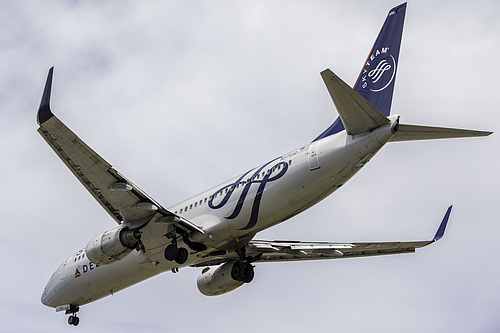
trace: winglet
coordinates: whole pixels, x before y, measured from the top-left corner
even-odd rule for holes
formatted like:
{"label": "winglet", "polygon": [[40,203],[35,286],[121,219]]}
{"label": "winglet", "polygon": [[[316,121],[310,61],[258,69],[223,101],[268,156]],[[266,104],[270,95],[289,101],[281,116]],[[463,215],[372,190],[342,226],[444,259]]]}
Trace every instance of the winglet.
{"label": "winglet", "polygon": [[53,114],[50,109],[50,102],[52,83],[53,73],[54,67],[50,67],[47,79],[39,108],[37,115],[37,121],[39,125],[41,125],[48,120],[53,116]]}
{"label": "winglet", "polygon": [[448,209],[437,231],[433,239],[434,243],[435,242],[439,240],[443,237],[448,221],[450,216],[453,205],[451,205]]}

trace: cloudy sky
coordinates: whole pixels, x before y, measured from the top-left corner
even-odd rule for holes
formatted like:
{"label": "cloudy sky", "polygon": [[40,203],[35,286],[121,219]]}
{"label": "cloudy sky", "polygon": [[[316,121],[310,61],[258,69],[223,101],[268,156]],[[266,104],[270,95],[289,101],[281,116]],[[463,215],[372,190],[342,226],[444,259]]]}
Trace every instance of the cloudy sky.
{"label": "cloudy sky", "polygon": [[[35,118],[48,68],[55,66],[52,106],[54,113],[116,168],[166,207],[312,140],[338,116],[319,74],[327,66],[352,85],[390,8],[400,3],[393,1],[48,1],[0,1],[0,108],[3,129],[0,133],[1,223],[0,323],[4,332],[68,332],[66,316],[40,304],[40,295],[49,277],[62,261],[85,245],[91,237],[115,226],[114,221],[105,213],[37,134]],[[211,298],[201,295],[195,285],[200,269],[184,268],[177,274],[166,273],[82,308],[79,332],[144,332],[167,331],[178,332],[273,331],[472,332],[497,332],[500,328],[500,269],[497,254],[500,235],[498,157],[500,122],[497,87],[500,33],[499,2],[498,1],[414,1],[408,6],[392,111],[405,123],[492,130],[498,132],[487,138],[389,144],[347,185],[312,209],[257,236],[261,239],[352,241],[426,240],[432,237],[449,204],[456,205],[443,241],[409,255],[316,262],[257,265],[254,282],[226,295]]]}

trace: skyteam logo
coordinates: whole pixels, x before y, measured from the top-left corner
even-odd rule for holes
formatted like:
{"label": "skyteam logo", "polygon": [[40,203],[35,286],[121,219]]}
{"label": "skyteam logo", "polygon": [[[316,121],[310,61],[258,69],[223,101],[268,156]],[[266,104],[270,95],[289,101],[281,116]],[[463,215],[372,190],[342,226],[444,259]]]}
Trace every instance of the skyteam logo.
{"label": "skyteam logo", "polygon": [[373,52],[369,57],[362,72],[360,79],[361,79],[361,87],[364,89],[368,89],[373,92],[380,92],[387,88],[393,81],[395,76],[397,64],[393,56],[389,52],[389,47],[384,47]]}
{"label": "skyteam logo", "polygon": [[[271,167],[271,165],[280,158],[276,158],[257,169],[251,170],[244,174],[233,183],[228,184],[220,189],[211,196],[208,205],[211,209],[219,209],[225,206],[233,194],[238,190],[239,197],[232,213],[224,218],[231,220],[239,216],[242,210],[251,188],[255,188],[254,184],[258,186],[255,193],[250,195],[253,199],[250,218],[246,226],[238,230],[246,230],[255,226],[258,220],[258,216],[262,197],[267,184],[277,180],[284,176],[288,169],[288,163],[283,160]],[[287,157],[295,155],[297,153],[290,153]],[[281,157],[282,160],[286,157]]]}

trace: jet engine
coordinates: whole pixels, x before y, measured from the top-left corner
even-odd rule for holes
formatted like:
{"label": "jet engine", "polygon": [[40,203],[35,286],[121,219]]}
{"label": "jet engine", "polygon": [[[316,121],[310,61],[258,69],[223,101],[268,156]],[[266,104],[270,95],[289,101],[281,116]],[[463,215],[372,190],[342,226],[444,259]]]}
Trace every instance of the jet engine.
{"label": "jet engine", "polygon": [[127,255],[134,249],[135,249],[141,237],[141,232],[137,230],[130,230],[129,228],[121,226],[105,232],[91,239],[86,246],[86,253],[89,260],[98,265],[104,265],[113,263],[123,258]]}
{"label": "jet engine", "polygon": [[207,296],[214,296],[223,294],[231,291],[239,287],[245,283],[248,283],[252,281],[254,275],[253,266],[250,264],[243,264],[239,262],[228,262],[218,267],[206,267],[197,279],[197,285],[200,292]]}

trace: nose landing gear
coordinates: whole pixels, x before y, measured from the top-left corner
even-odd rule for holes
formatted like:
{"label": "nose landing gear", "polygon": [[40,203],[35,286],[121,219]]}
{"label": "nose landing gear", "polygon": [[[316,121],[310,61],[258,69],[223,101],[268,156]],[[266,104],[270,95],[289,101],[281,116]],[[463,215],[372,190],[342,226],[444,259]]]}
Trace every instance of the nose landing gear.
{"label": "nose landing gear", "polygon": [[77,326],[79,323],[79,318],[75,315],[71,315],[68,319],[68,324],[70,325]]}
{"label": "nose landing gear", "polygon": [[76,314],[79,310],[79,307],[74,305],[64,305],[56,308],[56,311],[65,311],[65,314],[71,314],[71,315],[68,319],[68,324],[73,326],[77,326],[78,325],[80,321]]}

